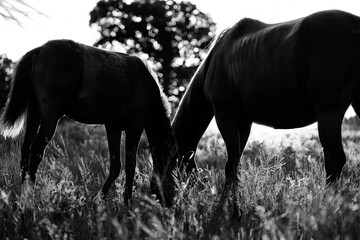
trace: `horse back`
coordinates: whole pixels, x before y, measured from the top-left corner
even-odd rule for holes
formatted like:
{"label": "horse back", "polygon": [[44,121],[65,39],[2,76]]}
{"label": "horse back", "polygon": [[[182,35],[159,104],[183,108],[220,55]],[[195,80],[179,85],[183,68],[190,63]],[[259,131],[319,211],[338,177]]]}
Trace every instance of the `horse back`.
{"label": "horse back", "polygon": [[[42,113],[52,114],[58,117],[65,115],[79,122],[95,124],[99,124],[116,119],[131,119],[130,113],[143,114],[146,110],[134,108],[146,108],[151,103],[150,99],[154,94],[154,89],[159,94],[155,97],[159,98],[160,94],[156,83],[140,59],[124,54],[104,50],[74,42],[70,40],[52,40],[40,47],[34,62],[34,78],[32,81],[33,95]],[[152,91],[151,95],[147,91]]]}
{"label": "horse back", "polygon": [[83,74],[82,80],[76,98],[77,99],[73,112],[82,112],[82,116],[76,116],[79,118],[93,119],[93,122],[111,121],[111,119],[123,119],[124,122],[133,120],[136,118],[145,119],[146,110],[152,108],[148,106],[152,103],[152,97],[159,98],[160,93],[156,83],[142,61],[137,57],[116,52],[108,51],[84,45]]}
{"label": "horse back", "polygon": [[[205,81],[205,92],[215,108],[224,111],[229,111],[234,108],[239,108],[246,109],[256,120],[258,111],[257,109],[270,109],[264,105],[265,98],[269,98],[272,106],[279,106],[281,92],[287,93],[286,88],[297,89],[300,83],[299,79],[295,77],[296,73],[296,52],[295,47],[303,19],[299,19],[283,23],[275,24],[268,24],[252,19],[247,18],[240,21],[225,33],[214,48],[209,59]],[[223,108],[227,106],[228,110]]]}

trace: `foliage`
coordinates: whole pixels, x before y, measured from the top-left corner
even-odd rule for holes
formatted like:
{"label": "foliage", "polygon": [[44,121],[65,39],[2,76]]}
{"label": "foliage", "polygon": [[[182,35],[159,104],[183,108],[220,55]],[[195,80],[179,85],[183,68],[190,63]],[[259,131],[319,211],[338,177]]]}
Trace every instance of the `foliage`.
{"label": "foliage", "polygon": [[[134,191],[134,199],[131,207],[124,206],[122,195],[124,188],[124,173],[117,179],[105,202],[96,204],[93,200],[108,173],[109,163],[104,128],[80,125],[65,121],[60,125],[56,136],[46,151],[45,158],[40,166],[34,192],[28,184],[20,185],[19,160],[21,139],[11,142],[10,148],[0,147],[0,239],[17,239],[21,238],[34,239],[358,239],[360,216],[360,151],[357,145],[360,139],[360,132],[346,130],[342,135],[348,160],[339,183],[331,186],[325,185],[325,176],[322,164],[321,148],[315,132],[304,135],[284,135],[269,145],[266,141],[253,140],[248,144],[239,169],[239,184],[236,191],[241,218],[233,218],[235,204],[222,193],[222,187],[224,183],[224,172],[220,167],[226,159],[223,142],[219,141],[220,135],[207,134],[200,143],[199,160],[213,159],[219,162],[216,168],[210,161],[188,181],[181,182],[175,205],[171,208],[162,208],[154,198],[148,195],[151,167],[141,171],[137,170]],[[148,155],[142,154],[139,160],[152,165]]]}
{"label": "foliage", "polygon": [[185,89],[184,87],[205,56],[205,49],[209,44],[214,35],[215,29],[215,24],[211,18],[196,8],[196,5],[189,2],[146,0],[122,1],[124,0],[103,0],[98,2],[95,8],[90,13],[90,24],[97,26],[101,36],[95,45],[106,47],[110,45],[122,44],[126,51],[131,54],[136,53],[143,53],[147,54],[150,60],[154,61],[159,73],[166,94],[173,96],[172,100],[178,100]]}
{"label": "foliage", "polygon": [[5,55],[0,55],[0,109],[3,107],[6,101],[8,93],[9,93],[11,78],[12,80],[11,74],[13,70],[14,66],[14,64],[11,59],[7,58],[7,56]]}
{"label": "foliage", "polygon": [[32,13],[33,14],[38,14],[45,15],[39,11],[23,0],[0,0],[0,16],[7,20],[15,22],[19,25],[22,26],[22,22],[20,20],[21,17],[31,18]]}
{"label": "foliage", "polygon": [[343,124],[343,128],[351,130],[360,130],[360,119],[356,116],[351,116],[353,117],[345,118],[344,119]]}

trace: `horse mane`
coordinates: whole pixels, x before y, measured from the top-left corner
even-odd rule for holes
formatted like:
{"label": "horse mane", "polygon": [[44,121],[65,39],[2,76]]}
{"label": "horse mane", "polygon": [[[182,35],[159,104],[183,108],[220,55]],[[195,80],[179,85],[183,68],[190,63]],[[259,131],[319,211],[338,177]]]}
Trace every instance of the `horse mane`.
{"label": "horse mane", "polygon": [[143,63],[155,81],[157,85],[159,88],[160,93],[163,105],[166,112],[167,117],[170,118],[171,114],[171,106],[169,102],[167,97],[164,92],[157,75],[153,68],[151,63],[147,60],[141,57],[137,56]]}

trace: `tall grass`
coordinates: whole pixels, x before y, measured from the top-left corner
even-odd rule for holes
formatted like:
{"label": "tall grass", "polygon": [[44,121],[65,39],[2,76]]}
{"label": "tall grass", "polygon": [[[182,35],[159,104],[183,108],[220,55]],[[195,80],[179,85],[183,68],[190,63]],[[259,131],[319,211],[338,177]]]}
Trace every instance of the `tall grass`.
{"label": "tall grass", "polygon": [[[163,208],[150,193],[149,186],[152,164],[146,145],[142,141],[135,183],[132,207],[126,207],[123,202],[122,194],[124,190],[124,173],[117,179],[105,202],[96,204],[93,200],[107,176],[109,165],[105,132],[102,127],[89,127],[68,123],[59,127],[56,138],[47,149],[44,160],[40,166],[34,190],[26,184],[21,186],[19,167],[20,149],[21,140],[1,142],[0,171],[0,239],[193,239],[360,239],[360,149],[357,144],[360,140],[359,132],[348,131],[344,133],[344,144],[348,160],[340,181],[332,186],[325,185],[325,176],[323,168],[321,148],[316,135],[302,136],[284,136],[278,143],[270,145],[263,142],[253,141],[248,144],[239,168],[239,183],[236,189],[236,196],[225,198],[222,189],[225,181],[223,168],[226,160],[226,152],[218,134],[205,136],[200,145],[199,165],[203,167],[188,180],[181,182],[175,203],[172,208]],[[237,206],[240,217],[233,218]]]}

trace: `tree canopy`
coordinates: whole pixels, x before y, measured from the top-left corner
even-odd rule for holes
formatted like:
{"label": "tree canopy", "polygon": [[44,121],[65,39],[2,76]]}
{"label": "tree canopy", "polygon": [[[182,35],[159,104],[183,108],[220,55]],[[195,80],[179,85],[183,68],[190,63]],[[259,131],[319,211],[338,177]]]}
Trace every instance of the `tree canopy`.
{"label": "tree canopy", "polygon": [[7,58],[7,56],[5,55],[0,55],[0,112],[6,102],[7,97],[9,92],[10,86],[10,84],[12,77],[11,75],[14,67],[14,64],[11,59]]}
{"label": "tree canopy", "polygon": [[126,52],[130,54],[139,53],[144,53],[154,64],[164,88],[164,92],[170,96],[172,101],[175,102],[181,97],[186,85],[194,72],[206,55],[206,48],[214,36],[215,28],[215,24],[210,17],[202,12],[193,4],[189,2],[146,0],[122,1],[124,0],[103,0],[98,2],[96,6],[90,13],[90,25],[96,25],[101,36],[94,45],[107,48],[117,45],[121,45]]}

